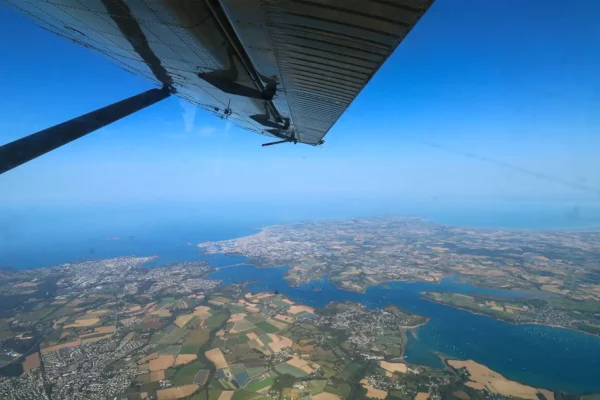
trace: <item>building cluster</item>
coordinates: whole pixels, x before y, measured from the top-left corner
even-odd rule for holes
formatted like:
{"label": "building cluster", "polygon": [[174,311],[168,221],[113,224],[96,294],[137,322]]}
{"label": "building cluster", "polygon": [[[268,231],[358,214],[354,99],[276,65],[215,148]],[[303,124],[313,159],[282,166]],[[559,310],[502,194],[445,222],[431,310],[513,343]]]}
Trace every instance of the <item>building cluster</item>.
{"label": "building cluster", "polygon": [[115,335],[111,338],[92,343],[59,349],[42,355],[44,366],[45,382],[53,387],[53,397],[63,399],[111,398],[125,391],[138,373],[137,369],[133,367],[127,368],[121,367],[113,368],[109,367],[117,361],[123,358],[128,354],[144,345],[142,341],[127,341],[121,342]]}
{"label": "building cluster", "polygon": [[575,327],[580,324],[584,323],[588,323],[588,321],[582,318],[576,319],[569,313],[561,310],[556,309],[548,305],[538,307],[534,306],[529,306],[527,310],[520,311],[514,315],[514,320],[519,323],[531,323],[567,327]]}
{"label": "building cluster", "polygon": [[63,277],[57,281],[58,288],[79,289],[84,289],[100,287],[104,285],[128,283],[134,281],[139,281],[143,274],[143,270],[141,266],[155,259],[157,257],[119,257],[111,259],[82,261],[81,262],[65,264],[51,268],[53,272]]}
{"label": "building cluster", "polygon": [[88,293],[92,291],[101,292],[113,287],[119,288],[119,297],[123,297],[137,294],[142,286],[150,284],[150,289],[146,292],[153,294],[164,292],[176,294],[211,289],[218,285],[218,281],[199,278],[213,269],[206,263],[201,261],[183,262],[169,265],[159,268],[148,268],[142,266],[156,258],[154,257],[121,257],[112,259],[85,261],[63,265],[51,268],[57,277],[57,286],[61,291],[75,294],[84,290]]}
{"label": "building cluster", "polygon": [[39,369],[33,369],[17,377],[0,377],[0,398],[11,400],[51,400],[45,390],[41,372]]}
{"label": "building cluster", "polygon": [[[398,327],[403,325],[407,322],[402,318],[392,313],[385,310],[371,310],[359,303],[340,303],[331,305],[327,308],[335,308],[335,312],[329,313],[315,317],[310,321],[317,326],[323,326],[340,331],[347,337],[346,341],[355,345],[360,349],[378,352],[383,351],[376,342],[380,336],[384,336],[388,332],[398,332]],[[401,338],[398,335],[394,335],[394,340],[399,346]]]}
{"label": "building cluster", "polygon": [[295,261],[307,257],[322,257],[334,254],[329,250],[325,244],[320,244],[312,241],[310,235],[302,231],[288,230],[283,227],[268,228],[256,234],[236,239],[220,242],[212,242],[200,245],[204,252],[209,254],[220,253],[239,254],[249,258],[255,262],[259,262],[266,266],[280,266],[282,262],[291,261]]}
{"label": "building cluster", "polygon": [[200,278],[213,269],[204,262],[183,262],[159,268],[152,268],[146,271],[143,281],[152,281],[152,285],[146,292],[150,294],[182,294],[201,291],[209,291],[216,287],[219,283],[218,281]]}

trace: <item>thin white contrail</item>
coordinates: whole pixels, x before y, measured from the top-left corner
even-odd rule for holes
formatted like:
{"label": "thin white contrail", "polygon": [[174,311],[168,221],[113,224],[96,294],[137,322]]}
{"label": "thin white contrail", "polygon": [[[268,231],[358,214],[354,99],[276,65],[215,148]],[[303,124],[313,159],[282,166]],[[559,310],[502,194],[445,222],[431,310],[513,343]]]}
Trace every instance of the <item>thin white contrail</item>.
{"label": "thin white contrail", "polygon": [[544,180],[559,184],[574,189],[591,193],[597,196],[600,196],[600,189],[589,186],[581,183],[563,179],[548,174],[535,171],[519,166],[513,165],[502,161],[479,155],[454,149],[440,144],[420,139],[411,139],[417,142],[452,154],[458,155],[488,163],[510,170]]}

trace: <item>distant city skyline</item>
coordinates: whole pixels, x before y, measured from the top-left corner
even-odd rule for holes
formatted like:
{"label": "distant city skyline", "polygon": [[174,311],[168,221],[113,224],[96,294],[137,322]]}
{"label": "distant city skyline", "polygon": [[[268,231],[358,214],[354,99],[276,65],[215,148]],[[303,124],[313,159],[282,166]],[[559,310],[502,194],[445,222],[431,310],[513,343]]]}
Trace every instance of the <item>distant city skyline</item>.
{"label": "distant city skyline", "polygon": [[[438,0],[327,135],[322,148],[288,145],[260,148],[269,138],[243,131],[174,97],[0,176],[0,205],[32,205],[161,202],[234,199],[396,198],[477,199],[526,199],[597,202],[600,188],[599,132],[600,78],[600,32],[597,28],[600,2],[579,0],[566,7],[559,1],[514,1]],[[116,67],[103,57],[45,31],[11,9],[0,7],[0,20],[4,35],[12,38],[0,43],[0,50],[8,63],[2,64],[4,97],[1,101],[0,145],[151,88],[151,84]],[[552,177],[548,180],[476,158],[488,159]],[[577,190],[578,184],[592,190]]]}

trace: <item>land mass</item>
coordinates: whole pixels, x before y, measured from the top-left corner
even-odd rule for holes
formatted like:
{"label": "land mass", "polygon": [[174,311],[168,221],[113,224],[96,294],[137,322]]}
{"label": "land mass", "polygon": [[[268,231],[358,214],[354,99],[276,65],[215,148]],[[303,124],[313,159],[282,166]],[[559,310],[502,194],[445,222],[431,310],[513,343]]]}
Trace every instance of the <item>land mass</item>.
{"label": "land mass", "polygon": [[[507,321],[514,319],[533,320],[532,310],[541,311],[537,323],[567,327],[598,335],[600,324],[600,231],[536,231],[463,228],[436,224],[420,218],[387,216],[378,218],[316,221],[266,227],[260,233],[236,239],[198,244],[201,251],[210,254],[220,253],[248,257],[249,263],[262,267],[290,266],[285,278],[294,286],[326,277],[340,289],[363,293],[367,287],[390,281],[419,281],[437,283],[446,276],[455,276],[464,281],[482,287],[505,290],[529,291],[531,296],[518,304],[528,306],[529,310],[511,310],[510,306],[501,312],[490,307],[477,307],[478,312],[486,313]],[[452,306],[457,302],[447,301],[443,303]]]}
{"label": "land mass", "polygon": [[547,299],[508,299],[500,297],[477,295],[469,295],[445,292],[424,292],[421,297],[442,304],[489,316],[505,322],[517,324],[539,324],[573,329],[600,336],[600,326],[596,322],[599,309],[596,304],[582,303],[559,297],[551,297]]}
{"label": "land mass", "polygon": [[[490,390],[469,387],[459,369],[440,370],[405,363],[402,357],[406,340],[405,330],[425,324],[427,319],[390,305],[378,310],[367,309],[363,304],[348,302],[331,303],[321,310],[295,302],[280,294],[271,292],[251,293],[241,284],[223,286],[205,276],[214,269],[202,262],[179,263],[157,268],[141,267],[153,258],[122,257],[113,259],[81,262],[32,271],[9,271],[1,282],[6,303],[2,325],[2,348],[3,366],[0,371],[0,397],[10,399],[74,399],[93,398],[230,400],[305,399],[337,400],[368,397],[408,399],[428,397],[439,399],[450,396],[458,389],[475,399],[483,399]],[[10,299],[25,295],[29,300],[18,304]]]}
{"label": "land mass", "polygon": [[[321,309],[298,303],[276,292],[251,293],[244,284],[223,285],[208,276],[215,269],[203,262],[183,262],[155,268],[144,267],[153,257],[121,257],[109,259],[77,262],[43,269],[16,271],[5,269],[0,270],[0,399],[101,399],[288,400],[341,400],[361,398],[417,400],[456,398],[464,400],[523,398],[546,400],[592,400],[594,395],[575,395],[535,388],[511,381],[473,361],[448,360],[443,370],[405,363],[406,330],[428,323],[426,318],[390,305],[376,311],[354,302],[334,302]],[[545,323],[585,330],[598,324],[598,234],[593,232],[543,233],[471,230],[442,226],[412,218],[385,217],[365,220],[323,221],[266,228],[262,233],[234,240],[201,245],[206,252],[244,255],[263,266],[291,265],[287,279],[294,285],[327,275],[341,289],[363,292],[367,286],[394,280],[438,282],[449,273],[476,284],[506,289],[527,289],[544,295],[539,298],[504,299],[433,292],[423,294],[430,300],[486,314],[511,322],[527,321],[542,314]]]}

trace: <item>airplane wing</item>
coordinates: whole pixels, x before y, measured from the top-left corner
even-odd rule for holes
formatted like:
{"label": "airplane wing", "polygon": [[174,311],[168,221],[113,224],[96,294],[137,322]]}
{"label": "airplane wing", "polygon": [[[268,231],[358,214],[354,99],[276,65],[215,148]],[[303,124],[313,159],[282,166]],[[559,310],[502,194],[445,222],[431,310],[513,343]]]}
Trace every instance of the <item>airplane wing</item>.
{"label": "airplane wing", "polygon": [[28,15],[43,28],[78,44],[99,52],[127,71],[143,76],[193,104],[223,118],[227,118],[244,129],[288,141],[318,145],[332,126],[375,73],[427,10],[432,0],[5,0],[16,9]]}

